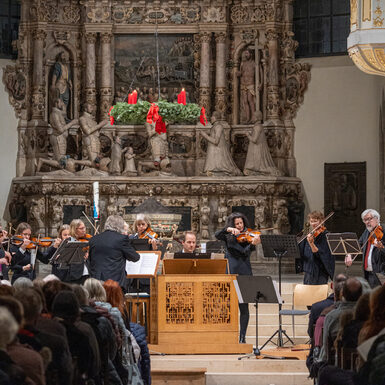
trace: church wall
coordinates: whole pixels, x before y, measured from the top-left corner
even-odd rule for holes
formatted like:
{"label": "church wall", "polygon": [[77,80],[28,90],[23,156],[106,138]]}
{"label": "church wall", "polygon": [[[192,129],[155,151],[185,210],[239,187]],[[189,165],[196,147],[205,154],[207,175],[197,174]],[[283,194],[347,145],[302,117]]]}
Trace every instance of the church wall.
{"label": "church wall", "polygon": [[[0,117],[1,121],[0,126],[0,168],[1,172],[0,193],[0,223],[4,224],[4,218],[7,200],[10,192],[12,179],[16,176],[17,143],[17,130],[18,120],[16,119],[13,107],[10,105],[8,95],[3,84],[0,87]],[[3,69],[6,65],[15,64],[12,60],[0,59],[1,78],[3,74]]]}
{"label": "church wall", "polygon": [[367,207],[379,208],[380,203],[379,138],[379,117],[382,85],[384,81],[381,77],[367,74],[359,70],[347,56],[342,57],[308,58],[302,61],[312,64],[310,83],[302,105],[294,122],[296,128],[295,147],[295,155],[297,163],[297,176],[302,179],[304,195],[307,210],[324,209],[324,163],[343,162],[366,162],[367,178]]}

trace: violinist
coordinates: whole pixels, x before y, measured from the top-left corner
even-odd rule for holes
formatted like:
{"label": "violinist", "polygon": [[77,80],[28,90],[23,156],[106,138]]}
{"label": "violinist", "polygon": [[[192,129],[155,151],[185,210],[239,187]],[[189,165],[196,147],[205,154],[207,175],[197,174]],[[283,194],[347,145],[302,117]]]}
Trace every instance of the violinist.
{"label": "violinist", "polygon": [[[255,246],[261,242],[258,234],[252,237],[248,240],[244,239],[237,240],[237,237],[248,230],[248,224],[246,216],[240,213],[233,213],[227,218],[225,227],[214,234],[216,238],[225,242],[226,244],[226,253],[225,255],[228,260],[230,273],[232,274],[245,275],[252,275],[252,270],[250,260],[251,251],[255,250]],[[246,333],[249,317],[248,303],[239,304],[240,314],[240,332],[239,343],[245,343]]]}
{"label": "violinist", "polygon": [[154,232],[151,228],[151,224],[149,219],[146,215],[142,214],[138,214],[136,219],[134,223],[134,228],[135,234],[130,236],[130,239],[148,239],[152,247],[152,250],[157,250],[158,247],[156,238],[158,238],[158,234]]}
{"label": "violinist", "polygon": [[311,229],[308,235],[298,244],[304,272],[304,284],[309,285],[316,285],[327,284],[329,277],[333,280],[334,275],[335,263],[334,257],[331,253],[328,245],[326,235],[328,232],[325,227],[321,224],[324,219],[324,215],[319,211],[313,211],[308,215],[308,219]]}
{"label": "violinist", "polygon": [[[66,272],[64,271],[60,271],[60,276],[63,272],[62,281],[70,283],[83,284],[85,280],[89,277],[89,270],[87,258],[89,257],[87,253],[84,259],[84,263],[80,264],[70,264]],[[70,236],[69,241],[82,241],[89,237],[86,233],[86,227],[83,221],[79,219],[75,219],[71,221],[69,230]],[[64,268],[60,270],[65,270]]]}
{"label": "violinist", "polygon": [[11,239],[10,252],[12,257],[11,268],[14,274],[13,273],[11,284],[19,277],[25,277],[33,280],[35,277],[35,272],[32,263],[32,254],[36,252],[36,259],[37,259],[46,264],[49,260],[48,256],[39,249],[39,247],[30,248],[36,243],[31,240],[31,234],[32,232],[31,227],[28,223],[22,222],[17,227],[14,235]]}
{"label": "violinist", "polygon": [[[70,238],[70,226],[67,224],[63,224],[58,230],[58,236],[55,240],[53,244],[48,248],[47,253],[48,256],[50,260],[53,256],[64,240]],[[59,279],[63,279],[67,270],[61,270],[59,266],[55,261],[51,261],[52,265],[52,274],[56,275]]]}
{"label": "violinist", "polygon": [[0,279],[2,279],[9,280],[8,273],[9,265],[11,261],[12,258],[10,252],[6,250],[8,248],[6,240],[8,235],[6,231],[0,228],[0,242],[2,246],[0,246]]}
{"label": "violinist", "polygon": [[[380,223],[380,215],[375,209],[368,209],[363,211],[361,215],[362,220],[366,228],[359,240],[359,242],[362,248],[363,258],[363,265],[364,277],[372,288],[381,285],[375,273],[385,273],[385,251],[384,247],[385,241],[384,232],[384,228]],[[349,253],[345,259],[345,265],[348,267],[352,265],[353,261],[352,257]]]}
{"label": "violinist", "polygon": [[[148,239],[148,241],[151,246],[152,250],[158,250],[158,243],[157,239],[159,235],[151,229],[151,224],[149,219],[146,215],[142,214],[138,214],[134,223],[134,228],[135,234],[128,237],[131,239]],[[130,280],[130,291],[136,291],[138,290],[142,292],[150,293],[150,280],[146,278],[140,278],[136,279]]]}

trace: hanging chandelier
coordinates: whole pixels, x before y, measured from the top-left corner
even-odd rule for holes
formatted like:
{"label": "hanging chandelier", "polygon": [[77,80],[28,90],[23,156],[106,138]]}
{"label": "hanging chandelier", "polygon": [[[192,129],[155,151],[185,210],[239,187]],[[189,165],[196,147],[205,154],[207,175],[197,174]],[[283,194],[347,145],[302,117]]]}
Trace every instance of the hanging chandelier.
{"label": "hanging chandelier", "polygon": [[350,34],[347,41],[349,55],[357,67],[364,72],[372,74],[385,76],[385,0],[350,0],[351,11],[350,24]]}

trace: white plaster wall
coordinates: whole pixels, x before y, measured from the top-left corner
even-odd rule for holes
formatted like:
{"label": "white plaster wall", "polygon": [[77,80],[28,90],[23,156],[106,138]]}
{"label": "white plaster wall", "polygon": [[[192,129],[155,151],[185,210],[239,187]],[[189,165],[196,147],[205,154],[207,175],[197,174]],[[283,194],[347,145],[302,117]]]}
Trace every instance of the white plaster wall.
{"label": "white plaster wall", "polygon": [[367,173],[367,207],[379,208],[379,120],[380,98],[383,81],[383,77],[366,74],[356,68],[347,55],[338,57],[312,58],[303,61],[312,64],[311,79],[305,98],[304,103],[300,108],[294,122],[296,127],[295,154],[297,162],[297,176],[302,179],[307,206],[307,210],[323,209],[324,203],[324,163],[345,162],[361,162],[366,161]]}
{"label": "white plaster wall", "polygon": [[[0,179],[0,222],[3,226],[5,223],[4,218],[7,201],[11,186],[12,178],[16,177],[17,140],[17,130],[18,120],[16,119],[13,107],[9,103],[8,95],[1,80],[0,89]],[[14,64],[11,60],[0,59],[0,74],[2,80],[4,67],[9,64]]]}

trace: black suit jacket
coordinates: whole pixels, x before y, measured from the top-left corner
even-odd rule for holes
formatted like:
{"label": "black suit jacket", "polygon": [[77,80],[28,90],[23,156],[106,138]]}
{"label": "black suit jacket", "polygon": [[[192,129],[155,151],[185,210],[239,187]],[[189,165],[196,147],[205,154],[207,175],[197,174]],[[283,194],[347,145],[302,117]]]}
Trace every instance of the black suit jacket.
{"label": "black suit jacket", "polygon": [[[385,271],[385,249],[380,249],[376,247],[374,247],[372,253],[372,264],[373,272],[378,273],[384,273]],[[361,247],[364,243],[365,245],[362,251],[363,252],[363,256],[367,255],[366,254],[367,247],[370,247],[370,245],[367,241],[368,237],[370,233],[366,228],[359,240]],[[384,245],[385,245],[385,234],[381,240]],[[381,224],[381,228],[385,229],[385,226]],[[363,258],[363,270],[364,268],[364,256]]]}
{"label": "black suit jacket", "polygon": [[121,287],[126,287],[126,278],[125,265],[127,260],[135,262],[139,260],[140,256],[133,248],[127,235],[124,235],[114,231],[107,230],[102,233],[95,236],[90,240],[89,245],[90,246],[89,255],[90,273],[92,277],[104,281],[110,279],[118,282]]}

